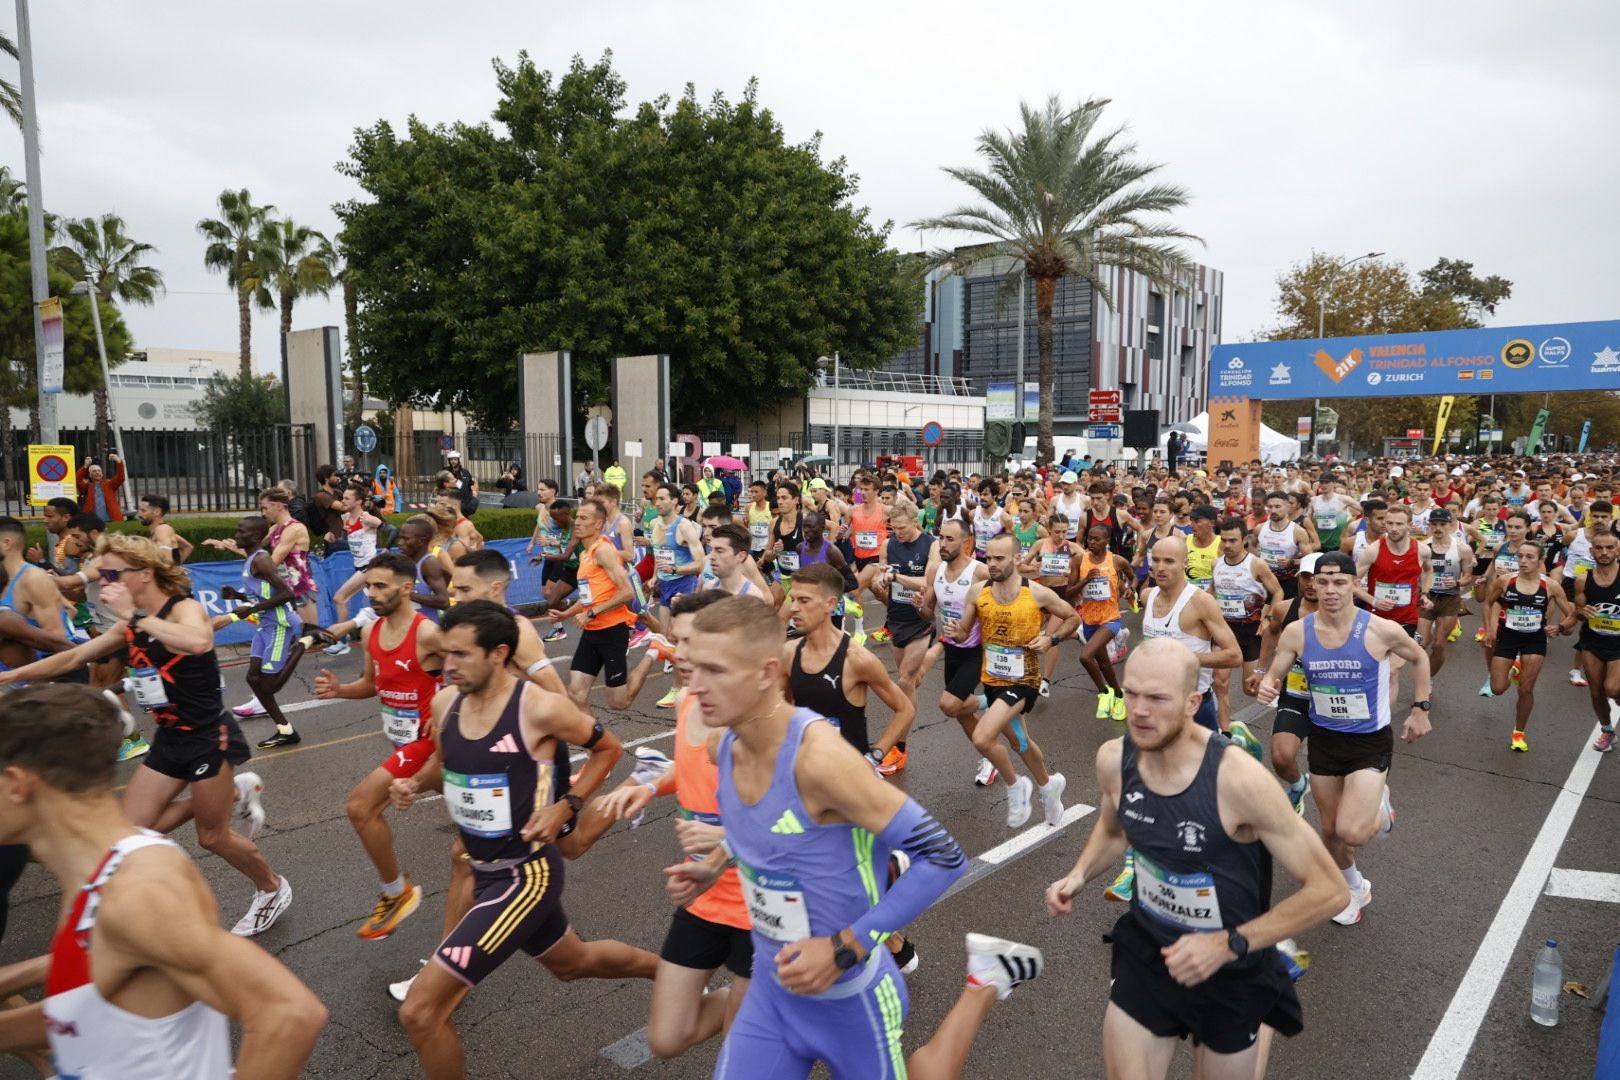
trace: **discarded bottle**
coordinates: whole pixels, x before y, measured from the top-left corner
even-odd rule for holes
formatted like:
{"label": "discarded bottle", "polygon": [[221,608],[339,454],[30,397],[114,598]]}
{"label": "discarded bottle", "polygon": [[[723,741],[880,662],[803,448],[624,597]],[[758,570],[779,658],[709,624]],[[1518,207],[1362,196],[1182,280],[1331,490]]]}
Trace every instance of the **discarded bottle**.
{"label": "discarded bottle", "polygon": [[1557,1026],[1559,999],[1563,981],[1562,962],[1556,940],[1548,939],[1538,956],[1533,975],[1531,1017],[1535,1022],[1544,1026]]}

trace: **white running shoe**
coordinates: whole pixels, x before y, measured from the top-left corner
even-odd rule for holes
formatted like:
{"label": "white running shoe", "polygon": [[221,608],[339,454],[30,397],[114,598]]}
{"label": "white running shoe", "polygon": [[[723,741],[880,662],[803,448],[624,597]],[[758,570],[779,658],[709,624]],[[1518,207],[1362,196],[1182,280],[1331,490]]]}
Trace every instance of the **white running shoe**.
{"label": "white running shoe", "polygon": [[1039,696],[1043,698],[1049,698],[1051,695],[1051,684],[1049,679],[1042,678],[1039,689]]}
{"label": "white running shoe", "polygon": [[1396,813],[1392,808],[1390,790],[1386,782],[1381,797],[1381,815],[1383,822],[1379,832],[1380,837],[1387,838],[1392,832],[1396,819]]}
{"label": "white running shoe", "polygon": [[267,715],[267,711],[255,696],[244,703],[231,709],[232,714],[239,718],[250,718]]}
{"label": "white running shoe", "polygon": [[256,892],[247,912],[231,931],[234,935],[246,937],[255,936],[271,928],[290,904],[292,897],[292,890],[289,882],[283,874],[277,889],[271,892]]}
{"label": "white running shoe", "polygon": [[999,1000],[1005,1000],[1016,985],[1038,978],[1044,969],[1044,957],[1038,948],[978,933],[968,933],[965,938],[967,951],[967,982],[975,986],[994,986]]}
{"label": "white running shoe", "polygon": [[[634,748],[636,763],[631,775],[631,780],[655,789],[674,767],[673,759],[648,745]],[[631,829],[640,827],[644,822],[646,815],[645,809],[630,822]]]}
{"label": "white running shoe", "polygon": [[1576,687],[1588,687],[1588,682],[1579,668],[1570,670],[1568,678],[1569,684]]}
{"label": "white running shoe", "polygon": [[264,823],[266,815],[261,802],[263,787],[262,781],[258,774],[248,771],[235,774],[236,797],[234,815],[237,831],[249,839],[253,839]]}
{"label": "white running shoe", "polygon": [[1055,827],[1060,823],[1064,810],[1062,796],[1066,787],[1066,779],[1062,773],[1051,773],[1047,784],[1040,789],[1043,805],[1043,811],[1046,824]]}
{"label": "white running shoe", "polygon": [[335,657],[347,655],[351,650],[351,646],[347,640],[341,640],[323,650],[326,655]]}
{"label": "white running shoe", "polygon": [[1363,876],[1362,883],[1359,889],[1351,889],[1351,896],[1346,908],[1332,918],[1333,923],[1343,926],[1350,926],[1360,922],[1362,909],[1370,903],[1371,895],[1371,881]]}
{"label": "white running shoe", "polygon": [[1020,778],[1008,788],[1007,823],[1009,828],[1019,828],[1027,822],[1031,814],[1031,802],[1034,785],[1029,777],[1025,776]]}
{"label": "white running shoe", "polygon": [[[417,976],[413,976],[405,980],[388,984],[387,990],[388,996],[397,1002],[404,1003],[409,991]],[[425,967],[427,961],[424,959],[419,962],[421,966]]]}
{"label": "white running shoe", "polygon": [[981,787],[987,787],[996,783],[999,773],[995,766],[986,758],[981,758],[974,780],[975,785]]}

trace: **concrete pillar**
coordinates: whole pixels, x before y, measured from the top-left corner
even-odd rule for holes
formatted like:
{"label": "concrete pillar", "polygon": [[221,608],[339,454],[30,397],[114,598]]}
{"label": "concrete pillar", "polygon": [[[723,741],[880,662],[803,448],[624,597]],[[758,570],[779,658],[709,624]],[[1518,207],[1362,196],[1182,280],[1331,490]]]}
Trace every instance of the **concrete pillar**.
{"label": "concrete pillar", "polygon": [[[561,351],[523,353],[519,366],[520,432],[524,434],[556,434],[562,462],[557,479],[564,494],[574,495],[573,447],[574,443],[573,420],[575,400],[571,352]],[[525,461],[531,485],[551,473],[553,461]],[[535,445],[536,440],[524,438],[525,448]]]}

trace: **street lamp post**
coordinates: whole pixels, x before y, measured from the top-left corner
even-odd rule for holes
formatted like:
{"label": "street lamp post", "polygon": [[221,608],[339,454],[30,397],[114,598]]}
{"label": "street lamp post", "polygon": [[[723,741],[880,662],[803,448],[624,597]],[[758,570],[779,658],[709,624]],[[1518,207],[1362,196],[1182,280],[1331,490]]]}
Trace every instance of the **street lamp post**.
{"label": "street lamp post", "polygon": [[832,475],[834,484],[838,483],[838,473],[841,462],[840,446],[841,440],[840,392],[840,354],[836,350],[832,358],[824,356],[819,358],[818,363],[823,369],[830,362],[833,368],[834,379],[832,405],[833,403],[833,450]]}
{"label": "street lamp post", "polygon": [[72,287],[69,294],[86,296],[90,305],[107,405],[108,420],[118,452],[128,468],[128,447],[124,444],[116,417],[116,413],[112,395],[108,362],[99,310],[99,297],[93,284],[88,278]]}
{"label": "street lamp post", "polygon": [[36,383],[41,441],[47,444],[59,443],[56,395],[46,390],[45,344],[39,305],[49,297],[43,217],[32,41],[27,0],[16,0],[17,32],[16,44],[20,63],[19,91],[21,96],[31,280],[34,305],[33,319]]}
{"label": "street lamp post", "polygon": [[[1382,256],[1383,252],[1372,251],[1347,261],[1334,263],[1325,275],[1317,293],[1318,319],[1318,340],[1325,338],[1325,302],[1323,294],[1328,283],[1344,270],[1361,261]],[[1320,411],[1320,399],[1316,397],[1313,401],[1313,411],[1311,419],[1311,456],[1315,459],[1318,455],[1318,415]]]}

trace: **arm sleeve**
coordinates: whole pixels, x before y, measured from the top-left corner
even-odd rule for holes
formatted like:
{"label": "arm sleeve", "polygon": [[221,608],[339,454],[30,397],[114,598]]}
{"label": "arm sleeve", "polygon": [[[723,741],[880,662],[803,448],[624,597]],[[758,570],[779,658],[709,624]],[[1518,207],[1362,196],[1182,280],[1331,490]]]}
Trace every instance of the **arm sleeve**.
{"label": "arm sleeve", "polygon": [[882,941],[922,914],[966,871],[967,859],[957,841],[914,800],[909,798],[877,838],[886,848],[903,851],[911,858],[911,866],[888,890],[879,901],[850,928],[866,948]]}

